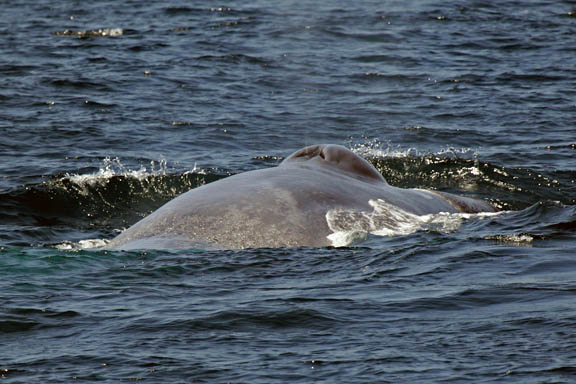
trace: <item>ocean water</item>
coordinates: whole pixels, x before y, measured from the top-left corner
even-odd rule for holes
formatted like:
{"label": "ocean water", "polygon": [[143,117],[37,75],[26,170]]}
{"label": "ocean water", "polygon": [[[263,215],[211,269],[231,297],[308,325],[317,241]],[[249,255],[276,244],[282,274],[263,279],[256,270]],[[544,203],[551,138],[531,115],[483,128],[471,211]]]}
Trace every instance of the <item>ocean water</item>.
{"label": "ocean water", "polygon": [[[134,382],[291,383],[443,382],[572,383],[576,377],[576,5],[573,1],[295,1],[214,3],[207,1],[9,1],[3,1],[0,22],[0,380],[4,383]],[[487,199],[503,211],[497,215],[441,218],[398,231],[374,231],[364,242],[343,247],[214,251],[109,251],[99,246],[167,201],[188,190],[237,173],[274,166],[296,149],[313,143],[341,143],[370,160],[392,185],[432,189]]]}

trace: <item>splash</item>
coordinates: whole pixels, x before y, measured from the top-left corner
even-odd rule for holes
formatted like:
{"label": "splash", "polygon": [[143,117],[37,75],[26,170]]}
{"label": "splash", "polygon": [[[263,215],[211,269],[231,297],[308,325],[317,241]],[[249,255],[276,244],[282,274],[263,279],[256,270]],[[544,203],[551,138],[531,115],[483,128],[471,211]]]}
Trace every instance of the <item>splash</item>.
{"label": "splash", "polygon": [[[104,184],[113,177],[120,176],[139,180],[143,180],[150,176],[166,176],[168,173],[168,165],[166,160],[162,159],[158,161],[150,161],[149,166],[140,165],[140,169],[132,169],[124,165],[118,157],[113,158],[105,158],[97,171],[89,174],[72,174],[66,173],[59,181],[67,181],[80,186],[92,186],[98,184]],[[193,169],[183,173],[184,175],[193,174],[206,174],[205,170],[201,169],[195,162]]]}
{"label": "splash", "polygon": [[392,145],[390,141],[384,142],[377,139],[373,139],[362,143],[349,143],[349,148],[358,155],[367,158],[377,158],[381,159],[386,158],[406,158],[419,156],[420,154],[415,148],[403,148],[398,145]]}
{"label": "splash", "polygon": [[101,248],[107,245],[111,241],[106,239],[88,239],[84,240],[81,240],[77,242],[65,241],[61,243],[54,245],[54,248],[61,250],[75,250],[73,251]]}
{"label": "splash", "polygon": [[166,160],[152,161],[137,168],[131,168],[123,164],[119,158],[105,158],[96,172],[81,174],[66,174],[58,179],[53,185],[58,189],[64,188],[68,193],[72,192],[79,197],[88,198],[99,206],[103,203],[109,207],[117,207],[120,200],[132,204],[147,200],[171,198],[192,188],[205,183],[206,171],[194,164],[194,168],[182,173],[171,174]]}
{"label": "splash", "polygon": [[132,170],[122,164],[119,158],[115,158],[105,158],[102,163],[97,172],[89,174],[66,174],[61,180],[67,180],[75,184],[82,185],[93,185],[101,183],[115,176],[126,176],[141,180],[152,174],[157,174],[164,175],[166,172],[166,160],[159,161],[158,168],[153,160],[149,169],[142,165],[139,170]]}
{"label": "splash", "polygon": [[328,237],[334,247],[340,247],[352,245],[367,238],[368,234],[387,237],[412,234],[418,231],[430,231],[448,233],[458,230],[463,221],[472,217],[481,218],[501,214],[499,213],[481,213],[477,214],[440,212],[436,214],[418,215],[408,212],[381,199],[368,201],[373,210],[369,212],[335,209],[327,212],[326,219],[329,227],[332,232]]}
{"label": "splash", "polygon": [[376,158],[380,159],[391,158],[403,159],[408,158],[444,158],[467,159],[473,159],[477,162],[478,151],[466,147],[460,148],[456,148],[448,146],[435,152],[424,151],[411,147],[406,148],[400,145],[394,145],[389,141],[383,142],[378,139],[372,139],[362,143],[349,143],[350,149],[360,156],[367,158]]}

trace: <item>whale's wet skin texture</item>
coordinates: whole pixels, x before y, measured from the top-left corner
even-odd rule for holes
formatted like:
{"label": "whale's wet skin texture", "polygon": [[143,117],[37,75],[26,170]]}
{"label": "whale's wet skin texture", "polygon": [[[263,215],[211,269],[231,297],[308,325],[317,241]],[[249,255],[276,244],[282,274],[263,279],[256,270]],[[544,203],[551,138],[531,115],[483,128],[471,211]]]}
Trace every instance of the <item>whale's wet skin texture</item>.
{"label": "whale's wet skin texture", "polygon": [[[572,0],[280,0],[162,0],[130,1],[0,0],[0,384],[247,383],[251,384],[370,383],[526,384],[576,383],[576,3]],[[367,161],[331,163],[332,149],[306,150],[286,161],[292,152],[318,142],[343,145]],[[438,192],[485,200],[499,209],[494,213],[461,213],[475,208],[471,201]],[[455,213],[421,213],[443,210]]]}
{"label": "whale's wet skin texture", "polygon": [[[302,246],[322,246],[333,245],[328,236],[333,233],[327,218],[329,212],[345,210],[349,212],[369,212],[373,210],[370,202],[380,200],[410,214],[423,215],[445,212],[449,213],[462,212],[470,213],[483,212],[493,212],[494,208],[486,202],[443,193],[414,189],[403,189],[390,186],[381,175],[371,164],[348,149],[338,145],[316,145],[306,147],[292,154],[277,167],[247,172],[229,177],[192,190],[174,199],[115,238],[107,247],[119,249],[138,249],[225,248],[272,248]],[[341,220],[357,220],[348,214]]]}

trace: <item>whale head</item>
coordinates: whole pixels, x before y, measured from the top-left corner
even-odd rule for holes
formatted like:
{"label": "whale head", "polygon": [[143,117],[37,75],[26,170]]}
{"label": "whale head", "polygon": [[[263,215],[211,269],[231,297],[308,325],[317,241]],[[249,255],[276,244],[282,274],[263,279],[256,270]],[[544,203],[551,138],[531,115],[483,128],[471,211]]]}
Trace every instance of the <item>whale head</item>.
{"label": "whale head", "polygon": [[279,166],[294,165],[307,165],[317,167],[325,167],[342,172],[348,175],[372,182],[386,183],[386,181],[377,169],[370,163],[350,150],[342,146],[333,144],[320,144],[305,147],[293,153],[282,162]]}

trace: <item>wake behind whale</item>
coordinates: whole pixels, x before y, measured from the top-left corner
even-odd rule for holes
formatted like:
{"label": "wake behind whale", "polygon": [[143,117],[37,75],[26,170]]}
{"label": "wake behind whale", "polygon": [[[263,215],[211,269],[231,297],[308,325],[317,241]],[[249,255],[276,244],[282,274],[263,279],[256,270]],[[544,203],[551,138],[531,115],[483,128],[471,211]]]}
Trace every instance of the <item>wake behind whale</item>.
{"label": "wake behind whale", "polygon": [[[445,193],[414,189],[404,189],[390,186],[376,169],[367,161],[346,148],[338,145],[323,144],[306,147],[289,156],[277,167],[242,173],[193,189],[174,199],[123,232],[109,243],[108,247],[118,249],[165,249],[206,248],[229,249],[254,248],[274,248],[304,246],[316,247],[346,245],[341,240],[335,240],[334,234],[353,227],[349,233],[368,231],[376,218],[381,221],[398,214],[416,217],[444,212],[449,213],[495,212],[494,208],[486,202]],[[391,219],[390,226],[401,221]]]}

